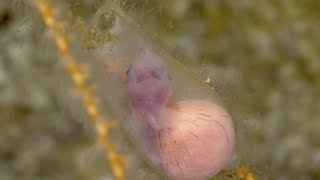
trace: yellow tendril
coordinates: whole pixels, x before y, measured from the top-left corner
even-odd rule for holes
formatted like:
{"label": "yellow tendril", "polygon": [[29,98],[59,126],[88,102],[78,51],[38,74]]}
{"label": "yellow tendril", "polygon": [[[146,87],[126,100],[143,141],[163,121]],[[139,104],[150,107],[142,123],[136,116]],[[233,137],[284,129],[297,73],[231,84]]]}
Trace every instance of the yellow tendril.
{"label": "yellow tendril", "polygon": [[35,6],[44,21],[47,28],[50,32],[51,37],[55,44],[58,49],[59,54],[67,70],[73,81],[75,88],[80,92],[83,104],[86,109],[87,113],[91,120],[94,126],[96,134],[96,139],[97,145],[101,146],[104,150],[111,166],[114,177],[118,180],[124,180],[124,174],[125,176],[124,167],[124,157],[116,152],[115,145],[110,141],[109,136],[110,129],[115,126],[114,122],[106,121],[100,112],[94,95],[92,86],[89,85],[87,81],[87,74],[83,64],[78,63],[74,56],[72,55],[68,41],[67,36],[63,32],[64,27],[63,23],[56,19],[54,15],[54,9],[51,5],[48,0],[33,0]]}

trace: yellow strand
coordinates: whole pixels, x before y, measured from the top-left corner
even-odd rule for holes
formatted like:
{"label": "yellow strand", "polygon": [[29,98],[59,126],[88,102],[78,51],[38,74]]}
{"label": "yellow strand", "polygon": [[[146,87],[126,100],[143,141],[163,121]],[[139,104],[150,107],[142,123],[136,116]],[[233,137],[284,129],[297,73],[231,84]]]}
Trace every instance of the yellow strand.
{"label": "yellow strand", "polygon": [[235,172],[235,176],[240,180],[255,180],[254,174],[244,166],[243,165],[239,165],[236,169]]}
{"label": "yellow strand", "polygon": [[56,46],[66,68],[73,81],[75,88],[81,93],[81,97],[84,105],[86,109],[87,113],[91,120],[94,125],[95,130],[96,134],[96,138],[97,144],[103,147],[112,169],[113,174],[116,180],[124,180],[124,157],[116,152],[115,146],[109,139],[109,133],[110,129],[114,127],[114,123],[106,122],[103,117],[99,111],[98,106],[95,99],[91,86],[87,83],[87,74],[84,68],[84,65],[78,63],[71,53],[66,35],[62,32],[63,24],[56,19],[53,13],[53,9],[48,0],[33,0],[34,4],[46,25]]}

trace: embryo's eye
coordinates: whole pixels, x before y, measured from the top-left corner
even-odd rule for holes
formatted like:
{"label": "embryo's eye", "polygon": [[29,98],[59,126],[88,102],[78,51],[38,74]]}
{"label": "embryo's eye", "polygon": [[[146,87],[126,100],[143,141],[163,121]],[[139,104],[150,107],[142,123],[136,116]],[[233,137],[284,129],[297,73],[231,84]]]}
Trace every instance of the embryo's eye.
{"label": "embryo's eye", "polygon": [[155,78],[159,80],[161,80],[162,70],[160,69],[156,69],[152,71],[151,70],[151,75]]}
{"label": "embryo's eye", "polygon": [[131,67],[130,65],[126,72],[126,73],[128,77]]}

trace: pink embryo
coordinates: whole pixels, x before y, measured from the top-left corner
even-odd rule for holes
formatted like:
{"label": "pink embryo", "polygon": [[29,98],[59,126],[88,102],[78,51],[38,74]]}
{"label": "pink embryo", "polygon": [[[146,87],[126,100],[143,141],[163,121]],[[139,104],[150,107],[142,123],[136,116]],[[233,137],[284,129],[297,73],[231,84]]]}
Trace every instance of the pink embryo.
{"label": "pink embryo", "polygon": [[[137,148],[145,158],[149,164],[165,177],[175,180],[186,179],[207,179],[216,174],[226,166],[230,161],[233,152],[235,141],[235,137],[233,123],[230,115],[219,105],[206,100],[195,99],[172,102],[172,97],[173,91],[162,59],[153,52],[147,50],[135,59],[128,71],[128,82],[125,87],[125,91],[124,98],[129,110],[126,120],[126,125],[129,132],[134,138]],[[175,104],[169,106],[169,102]]]}
{"label": "pink embryo", "polygon": [[136,59],[128,70],[128,82],[126,90],[126,97],[128,101],[131,110],[141,113],[148,114],[154,117],[159,111],[162,108],[167,104],[170,99],[172,95],[172,90],[168,80],[164,65],[160,58],[151,52],[146,50],[141,56]]}

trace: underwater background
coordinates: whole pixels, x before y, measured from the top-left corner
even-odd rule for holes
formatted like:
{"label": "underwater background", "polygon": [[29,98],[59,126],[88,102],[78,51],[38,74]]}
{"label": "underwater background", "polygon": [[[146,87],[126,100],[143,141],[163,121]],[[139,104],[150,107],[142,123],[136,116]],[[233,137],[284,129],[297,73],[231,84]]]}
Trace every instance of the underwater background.
{"label": "underwater background", "polygon": [[[262,0],[258,1],[248,0],[235,1],[229,0],[126,0],[117,2],[127,14],[139,24],[155,43],[189,68],[217,91],[234,120],[236,128],[236,146],[235,159],[251,171],[258,179],[320,179],[320,173],[320,5],[320,1],[312,0]],[[95,146],[95,133],[70,79],[61,62],[55,46],[50,38],[49,32],[31,1],[25,0],[0,0],[0,7],[0,179],[113,179],[112,173],[103,151]],[[66,30],[71,34],[75,32],[83,44],[76,47],[74,52],[76,57],[81,56],[80,47],[88,50],[109,39],[100,34],[104,27],[99,26],[99,31],[93,32],[94,15],[105,2],[101,0],[50,0],[57,13],[71,29]],[[127,161],[129,179],[160,179],[142,163],[138,164]],[[121,153],[129,155],[133,151],[131,145],[121,133],[121,128],[113,128],[110,137]],[[236,177],[225,177],[222,172],[217,178],[226,179],[236,179]],[[80,20],[87,26],[79,28]]]}

